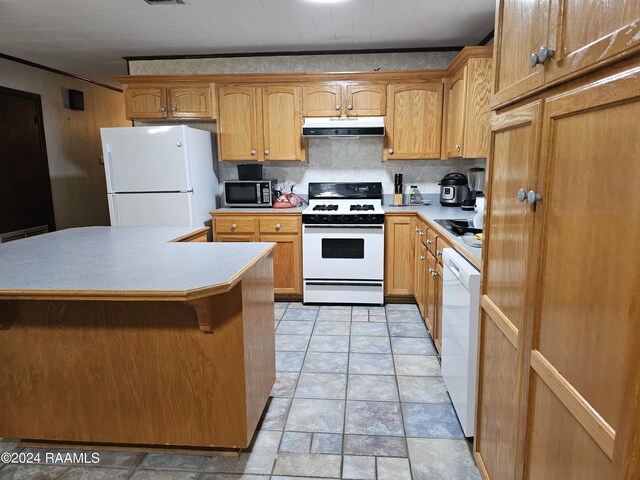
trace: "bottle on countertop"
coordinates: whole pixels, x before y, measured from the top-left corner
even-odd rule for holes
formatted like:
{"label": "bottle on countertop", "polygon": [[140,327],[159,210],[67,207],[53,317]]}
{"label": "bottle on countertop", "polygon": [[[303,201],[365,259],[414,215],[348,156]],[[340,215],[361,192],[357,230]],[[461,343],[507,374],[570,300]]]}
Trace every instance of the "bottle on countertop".
{"label": "bottle on countertop", "polygon": [[417,187],[417,185],[411,185],[409,204],[414,205],[420,205],[422,202],[422,196],[419,191]]}

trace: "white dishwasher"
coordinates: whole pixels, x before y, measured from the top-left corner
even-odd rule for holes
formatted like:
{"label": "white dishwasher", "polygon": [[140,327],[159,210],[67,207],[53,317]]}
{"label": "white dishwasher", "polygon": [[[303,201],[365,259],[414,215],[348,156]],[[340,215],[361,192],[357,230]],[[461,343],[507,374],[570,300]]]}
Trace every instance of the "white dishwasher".
{"label": "white dishwasher", "polygon": [[480,272],[452,248],[444,248],[443,254],[442,344],[441,359],[442,376],[450,395],[465,436],[470,437],[474,436],[475,418],[477,349],[478,321],[480,294]]}

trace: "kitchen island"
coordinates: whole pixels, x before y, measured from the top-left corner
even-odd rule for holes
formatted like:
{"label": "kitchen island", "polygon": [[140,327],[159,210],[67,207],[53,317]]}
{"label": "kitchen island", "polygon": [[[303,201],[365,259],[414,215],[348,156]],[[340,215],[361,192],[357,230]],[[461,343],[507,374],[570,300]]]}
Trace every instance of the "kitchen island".
{"label": "kitchen island", "polygon": [[42,441],[204,447],[241,448],[248,447],[275,381],[275,353],[273,321],[273,244],[171,243],[195,229],[175,228],[95,227],[66,230],[0,245],[0,436]]}

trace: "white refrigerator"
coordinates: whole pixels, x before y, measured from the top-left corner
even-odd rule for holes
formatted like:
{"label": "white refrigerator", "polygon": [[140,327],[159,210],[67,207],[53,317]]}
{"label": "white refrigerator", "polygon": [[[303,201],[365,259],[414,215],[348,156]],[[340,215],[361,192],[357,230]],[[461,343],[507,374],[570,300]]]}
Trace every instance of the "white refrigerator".
{"label": "white refrigerator", "polygon": [[111,226],[185,226],[200,227],[211,218],[209,212],[216,208],[219,192],[212,134],[206,131],[190,128],[184,125],[170,126],[101,128],[101,132]]}

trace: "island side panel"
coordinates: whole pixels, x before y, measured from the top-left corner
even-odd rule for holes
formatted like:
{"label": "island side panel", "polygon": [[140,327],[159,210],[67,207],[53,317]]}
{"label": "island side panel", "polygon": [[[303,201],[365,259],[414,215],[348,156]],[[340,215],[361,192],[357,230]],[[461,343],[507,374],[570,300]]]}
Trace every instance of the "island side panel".
{"label": "island side panel", "polygon": [[[247,298],[257,294],[247,292],[245,302],[242,281],[228,293],[214,296],[227,314],[215,319],[216,330],[210,334],[201,332],[194,307],[181,302],[24,301],[0,301],[0,317],[9,316],[11,321],[2,321],[7,329],[0,332],[0,436],[60,441],[236,447],[247,446],[251,439],[258,409],[264,408],[266,384],[273,381],[275,367],[263,383],[247,379],[247,371],[254,359],[245,355],[245,332],[253,327],[256,321],[245,320],[245,316],[257,316],[260,335],[270,336],[255,362],[274,357],[273,332],[273,289],[272,266],[265,277],[260,262],[245,274],[244,286],[255,280],[262,288],[255,302]],[[247,403],[247,385],[251,391],[250,408]],[[269,316],[264,310],[270,301]],[[247,336],[253,341],[254,332]],[[258,398],[264,398],[260,407]]]}
{"label": "island side panel", "polygon": [[246,403],[247,413],[247,433],[250,438],[258,423],[263,412],[276,378],[275,357],[274,302],[273,257],[270,253],[258,263],[242,280],[245,358]]}

